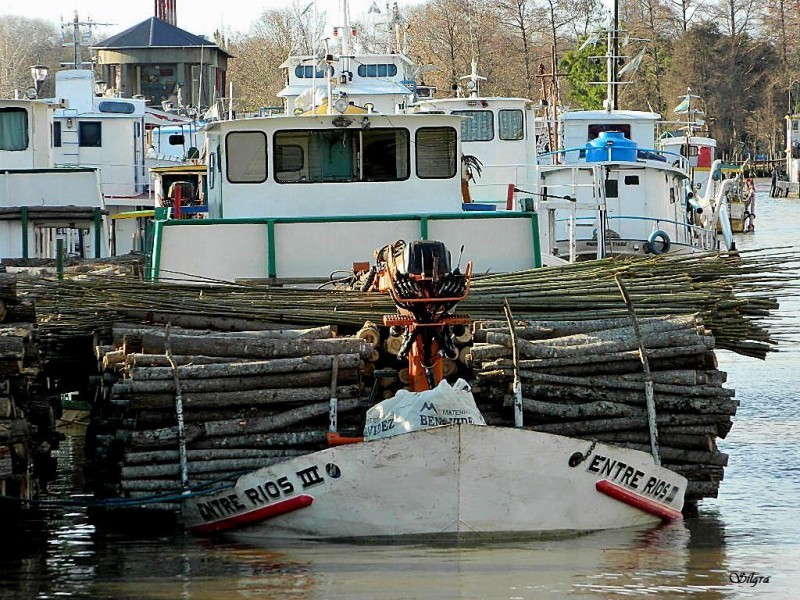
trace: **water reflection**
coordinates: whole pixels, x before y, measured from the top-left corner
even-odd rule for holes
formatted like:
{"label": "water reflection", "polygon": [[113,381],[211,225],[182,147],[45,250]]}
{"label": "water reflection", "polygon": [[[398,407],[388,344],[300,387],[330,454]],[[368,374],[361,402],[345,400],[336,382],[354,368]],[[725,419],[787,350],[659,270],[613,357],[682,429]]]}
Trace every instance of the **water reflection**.
{"label": "water reflection", "polygon": [[[179,535],[133,538],[95,531],[83,509],[43,508],[15,534],[0,528],[0,600],[70,598],[223,600],[239,598],[358,599],[381,600],[421,598],[526,600],[543,598],[608,599],[637,597],[719,599],[798,597],[800,554],[800,415],[796,393],[800,301],[782,300],[781,325],[788,333],[779,353],[760,361],[720,352],[720,369],[725,370],[741,404],[730,435],[719,446],[731,456],[718,499],[704,501],[698,515],[672,525],[651,529],[609,531],[566,539],[487,544],[437,545],[369,545],[306,543],[275,545],[265,548],[219,539],[201,539]],[[766,198],[759,182],[759,211],[756,234],[742,238],[740,248],[790,244],[795,231],[787,212],[800,209],[800,200]],[[49,486],[48,496],[65,498],[81,491],[81,431],[70,433],[57,452],[60,464],[59,478]],[[760,573],[771,576],[770,584],[731,583],[730,572]]]}

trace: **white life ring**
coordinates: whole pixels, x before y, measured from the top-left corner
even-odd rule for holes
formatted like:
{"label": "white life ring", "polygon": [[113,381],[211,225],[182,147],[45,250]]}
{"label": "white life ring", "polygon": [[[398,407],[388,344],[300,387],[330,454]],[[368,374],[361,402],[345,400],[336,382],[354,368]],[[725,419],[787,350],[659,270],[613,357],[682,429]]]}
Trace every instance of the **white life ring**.
{"label": "white life ring", "polygon": [[667,233],[662,230],[656,230],[648,237],[648,251],[655,255],[660,255],[669,252],[671,242]]}

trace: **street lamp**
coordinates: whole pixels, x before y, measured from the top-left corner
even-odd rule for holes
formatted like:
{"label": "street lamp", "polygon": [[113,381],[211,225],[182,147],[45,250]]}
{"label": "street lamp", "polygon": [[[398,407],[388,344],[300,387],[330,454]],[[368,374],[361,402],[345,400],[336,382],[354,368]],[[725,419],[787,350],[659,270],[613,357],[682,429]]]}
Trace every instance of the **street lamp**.
{"label": "street lamp", "polygon": [[34,98],[37,98],[40,92],[42,84],[47,78],[49,71],[48,67],[43,65],[34,65],[30,67],[31,76],[34,84],[33,88],[34,92]]}
{"label": "street lamp", "polygon": [[795,85],[800,83],[797,79],[790,82],[788,89],[788,99],[789,103],[788,110],[788,114],[791,115],[793,114],[792,95],[792,90]]}

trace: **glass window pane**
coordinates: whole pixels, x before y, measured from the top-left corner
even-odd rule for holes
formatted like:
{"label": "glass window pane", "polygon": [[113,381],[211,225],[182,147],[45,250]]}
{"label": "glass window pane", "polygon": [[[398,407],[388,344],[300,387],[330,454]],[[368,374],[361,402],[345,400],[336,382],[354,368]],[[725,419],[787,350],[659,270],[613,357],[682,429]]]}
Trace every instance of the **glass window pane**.
{"label": "glass window pane", "polygon": [[368,181],[391,181],[407,179],[409,175],[409,132],[404,129],[382,129],[378,128],[362,131],[363,155],[363,168],[362,179]]}
{"label": "glass window pane", "polygon": [[226,167],[228,180],[233,183],[261,183],[267,179],[267,138],[265,133],[257,131],[250,132],[233,132],[228,134],[226,138],[226,152],[227,158]]}
{"label": "glass window pane", "polygon": [[475,141],[490,141],[494,138],[493,115],[492,111],[476,110],[460,110],[452,113],[469,117],[461,123],[462,137],[462,141],[466,142]]}
{"label": "glass window pane", "polygon": [[300,182],[327,182],[350,181],[355,180],[358,136],[358,131],[340,130],[292,130],[276,132],[275,137],[276,152],[283,152],[282,148],[289,146],[297,146],[303,150],[305,157],[302,169],[293,171],[278,171],[276,166],[275,180],[281,183]]}
{"label": "glass window pane", "polygon": [[0,150],[11,151],[17,151],[26,150],[29,144],[28,133],[28,113],[24,108],[16,107],[0,108]]}
{"label": "glass window pane", "polygon": [[62,127],[60,122],[56,121],[53,124],[53,147],[61,147],[61,141]]}
{"label": "glass window pane", "polygon": [[88,121],[79,122],[79,146],[84,147],[102,147],[102,126],[101,122]]}
{"label": "glass window pane", "polygon": [[499,135],[501,140],[522,140],[524,131],[523,110],[500,110],[498,115],[499,127]]}
{"label": "glass window pane", "polygon": [[445,179],[454,177],[456,173],[456,143],[457,139],[455,129],[448,127],[431,127],[429,128],[420,128],[416,134],[416,168],[418,177],[422,178]]}

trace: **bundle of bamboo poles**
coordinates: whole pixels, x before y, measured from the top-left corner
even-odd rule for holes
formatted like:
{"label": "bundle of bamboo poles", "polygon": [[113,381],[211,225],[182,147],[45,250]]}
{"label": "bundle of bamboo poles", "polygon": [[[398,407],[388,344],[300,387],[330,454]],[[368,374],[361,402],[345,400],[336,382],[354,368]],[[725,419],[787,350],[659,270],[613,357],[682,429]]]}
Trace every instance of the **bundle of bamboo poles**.
{"label": "bundle of bamboo poles", "polygon": [[688,477],[687,501],[696,501],[704,497],[716,497],[728,456],[717,449],[716,438],[726,437],[738,405],[733,391],[723,387],[727,374],[718,370],[714,352],[714,339],[698,315],[688,316],[643,318],[639,323],[640,341],[628,318],[569,321],[517,321],[514,325],[518,360],[514,363],[512,334],[506,321],[489,321],[477,324],[469,359],[476,372],[476,398],[488,423],[513,425],[512,385],[516,374],[521,379],[524,426],[533,430],[600,441],[651,452],[642,358],[639,353],[639,343],[645,346],[656,409],[655,419],[661,464]]}
{"label": "bundle of bamboo poles", "polygon": [[[92,420],[94,469],[100,476],[95,489],[133,497],[168,491],[258,468],[326,446],[331,427],[331,397],[336,399],[336,431],[360,436],[364,411],[356,411],[368,402],[361,378],[365,360],[372,358],[375,345],[358,337],[336,336],[336,329],[330,326],[300,329],[278,328],[230,332],[116,323],[112,329],[112,344],[98,346],[96,350],[104,384],[102,399],[95,407]],[[182,481],[179,446],[185,446],[188,481]]]}
{"label": "bundle of bamboo poles", "polygon": [[[471,296],[459,306],[478,320],[501,317],[503,297],[510,299],[517,318],[535,320],[593,319],[623,317],[626,313],[615,284],[617,274],[623,278],[640,316],[700,314],[707,327],[714,333],[718,348],[762,358],[774,347],[776,339],[767,328],[768,319],[778,307],[775,297],[789,295],[797,284],[793,272],[799,258],[795,252],[762,251],[732,255],[724,253],[642,258],[618,258],[474,278]],[[392,302],[386,295],[345,290],[316,290],[269,287],[255,284],[197,285],[151,284],[127,278],[72,277],[60,282],[38,278],[25,281],[26,294],[37,299],[43,338],[52,339],[56,349],[60,340],[83,332],[90,337],[97,330],[107,334],[112,322],[123,320],[145,320],[188,327],[206,327],[209,320],[219,321],[219,326],[234,329],[257,329],[260,322],[314,325],[322,323],[358,327],[366,321],[379,322],[383,314],[395,312]]]}

